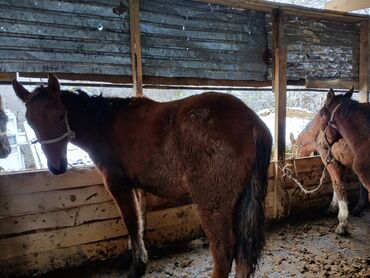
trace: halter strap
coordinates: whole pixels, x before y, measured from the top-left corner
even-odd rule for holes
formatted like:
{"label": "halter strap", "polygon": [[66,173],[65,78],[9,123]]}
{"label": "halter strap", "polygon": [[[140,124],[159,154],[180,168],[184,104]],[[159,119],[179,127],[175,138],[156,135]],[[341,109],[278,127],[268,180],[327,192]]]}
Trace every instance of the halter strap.
{"label": "halter strap", "polygon": [[335,114],[339,108],[342,104],[343,103],[339,103],[334,109],[331,114],[331,116],[329,121],[324,131],[325,136],[326,134],[326,132],[329,127],[334,127],[332,128],[338,129],[336,125],[334,124],[333,123],[335,115]]}
{"label": "halter strap", "polygon": [[66,129],[67,131],[62,135],[58,137],[53,139],[45,140],[41,141],[37,139],[32,141],[31,143],[34,144],[38,142],[43,145],[56,143],[62,140],[67,137],[68,141],[75,138],[75,132],[71,130],[69,124],[67,115],[67,111],[65,114],[65,121]]}

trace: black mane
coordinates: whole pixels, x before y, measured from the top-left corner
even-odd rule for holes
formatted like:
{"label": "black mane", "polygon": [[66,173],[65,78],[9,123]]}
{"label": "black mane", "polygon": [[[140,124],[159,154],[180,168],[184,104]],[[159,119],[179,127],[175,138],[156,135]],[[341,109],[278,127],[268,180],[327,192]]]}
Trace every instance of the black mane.
{"label": "black mane", "polygon": [[100,125],[110,123],[119,110],[123,108],[128,106],[134,102],[135,98],[133,97],[124,98],[114,97],[104,97],[101,95],[97,95],[91,96],[81,89],[77,89],[76,92],[65,90],[61,90],[61,97],[62,101],[67,108],[68,106],[68,110],[78,111],[79,117],[82,120],[87,120],[84,122],[88,122]]}
{"label": "black mane", "polygon": [[[92,96],[80,89],[75,90],[77,91],[61,90],[60,96],[63,103],[69,112],[69,114],[74,114],[79,121],[92,124],[105,125],[110,123],[119,110],[130,105],[135,101],[135,97],[122,98],[116,97],[104,97],[101,95],[96,95]],[[42,85],[33,90],[30,101],[42,98],[52,98],[52,96],[46,87],[42,86]]]}

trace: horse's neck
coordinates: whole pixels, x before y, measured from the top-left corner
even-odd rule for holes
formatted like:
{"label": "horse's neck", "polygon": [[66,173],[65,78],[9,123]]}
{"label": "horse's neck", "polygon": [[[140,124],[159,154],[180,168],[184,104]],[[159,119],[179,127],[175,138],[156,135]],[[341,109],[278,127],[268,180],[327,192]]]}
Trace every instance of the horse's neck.
{"label": "horse's neck", "polygon": [[335,121],[337,127],[339,132],[345,141],[348,145],[352,152],[355,152],[358,147],[366,141],[369,140],[370,131],[368,127],[370,123],[368,120],[368,116],[360,112],[358,113],[354,113],[350,116],[343,117],[339,116]]}
{"label": "horse's neck", "polygon": [[320,120],[319,115],[316,115],[316,116],[310,124],[309,128],[305,129],[298,137],[297,139],[297,143],[303,145],[312,144],[315,142],[320,130]]}
{"label": "horse's neck", "polygon": [[67,111],[68,120],[71,130],[75,133],[75,137],[72,142],[77,145],[81,148],[90,153],[92,146],[96,145],[95,144],[96,138],[98,134],[101,134],[101,127],[97,125],[94,120],[96,117],[96,115],[88,115],[92,112],[88,108],[88,99],[84,100],[76,94],[70,93],[71,94],[62,96],[62,100],[65,106]]}

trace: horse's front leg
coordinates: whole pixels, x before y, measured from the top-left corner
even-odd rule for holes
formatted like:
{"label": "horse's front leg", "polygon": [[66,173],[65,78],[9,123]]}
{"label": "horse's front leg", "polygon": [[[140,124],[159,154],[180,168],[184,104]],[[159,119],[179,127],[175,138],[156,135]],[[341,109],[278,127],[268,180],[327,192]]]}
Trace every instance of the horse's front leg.
{"label": "horse's front leg", "polygon": [[106,187],[111,194],[116,203],[117,204],[124,222],[127,228],[130,238],[131,242],[132,260],[132,265],[127,278],[138,278],[143,276],[145,272],[148,258],[143,239],[143,226],[141,212],[137,196],[133,188],[129,188],[125,187],[119,184],[106,183]]}

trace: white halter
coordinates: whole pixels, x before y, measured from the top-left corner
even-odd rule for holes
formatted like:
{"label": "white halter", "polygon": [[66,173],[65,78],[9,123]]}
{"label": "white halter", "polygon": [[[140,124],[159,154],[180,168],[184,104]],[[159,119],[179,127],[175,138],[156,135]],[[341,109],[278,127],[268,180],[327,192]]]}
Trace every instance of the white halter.
{"label": "white halter", "polygon": [[67,111],[65,114],[65,121],[66,129],[67,131],[62,135],[58,137],[53,139],[45,140],[41,141],[37,139],[32,141],[31,143],[34,144],[38,142],[43,145],[56,143],[62,140],[67,137],[68,141],[75,138],[75,132],[71,130],[69,125],[67,115]]}
{"label": "white halter", "polygon": [[334,124],[333,123],[335,114],[340,106],[341,106],[342,103],[339,103],[334,109],[331,114],[330,120],[329,121],[324,131],[324,133],[325,135],[329,127],[333,127],[334,129],[338,129],[336,125]]}

